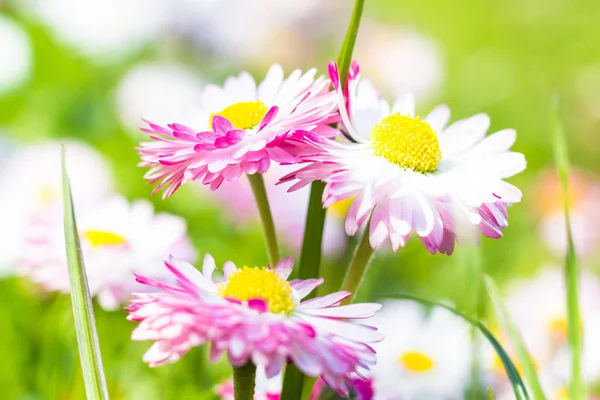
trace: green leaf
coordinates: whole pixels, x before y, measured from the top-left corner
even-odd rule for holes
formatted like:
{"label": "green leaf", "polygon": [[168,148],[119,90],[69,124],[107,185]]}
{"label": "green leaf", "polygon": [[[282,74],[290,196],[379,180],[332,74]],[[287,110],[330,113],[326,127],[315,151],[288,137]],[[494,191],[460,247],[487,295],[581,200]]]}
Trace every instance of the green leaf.
{"label": "green leaf", "polygon": [[73,205],[70,185],[66,169],[65,149],[63,145],[62,154],[62,181],[64,213],[64,226],[72,305],[81,363],[87,398],[92,400],[101,399],[108,399],[108,395],[96,329],[92,302],[89,290],[79,239]]}
{"label": "green leaf", "polygon": [[529,353],[521,338],[519,333],[513,321],[505,308],[497,288],[493,281],[489,276],[484,276],[485,283],[488,293],[500,320],[516,351],[517,357],[523,368],[523,374],[531,389],[534,400],[545,400],[546,398],[538,378],[534,362],[531,358]]}
{"label": "green leaf", "polygon": [[484,324],[445,304],[429,300],[406,294],[392,295],[386,297],[390,298],[410,300],[415,301],[430,307],[441,307],[446,309],[463,319],[478,329],[490,343],[499,357],[502,363],[513,388],[517,400],[530,400],[527,390],[514,364],[502,346],[499,342]]}
{"label": "green leaf", "polygon": [[555,162],[561,183],[563,198],[567,240],[567,251],[565,263],[565,269],[567,304],[567,329],[569,346],[571,351],[571,381],[569,387],[569,398],[573,400],[583,400],[585,396],[585,387],[582,376],[581,364],[582,344],[582,337],[578,296],[579,263],[575,250],[572,234],[569,213],[569,193],[568,189],[569,167],[568,148],[564,128],[560,119],[558,99],[556,97],[552,103],[550,117],[552,130],[554,134],[553,146]]}
{"label": "green leaf", "polygon": [[495,400],[491,387],[490,389],[489,386],[487,392],[488,396],[488,400]]}

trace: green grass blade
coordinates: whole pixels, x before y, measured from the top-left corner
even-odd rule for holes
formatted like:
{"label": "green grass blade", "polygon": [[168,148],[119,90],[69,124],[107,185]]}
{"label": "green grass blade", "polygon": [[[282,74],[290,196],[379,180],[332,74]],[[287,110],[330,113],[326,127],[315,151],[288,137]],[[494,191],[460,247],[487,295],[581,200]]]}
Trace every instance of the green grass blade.
{"label": "green grass blade", "polygon": [[568,187],[569,167],[568,148],[564,128],[559,116],[559,110],[558,99],[553,99],[550,118],[553,134],[553,146],[555,163],[560,179],[563,197],[567,239],[567,250],[565,268],[567,303],[568,340],[571,354],[571,381],[569,387],[570,400],[583,400],[585,396],[585,387],[582,376],[581,364],[582,350],[581,314],[579,309],[578,292],[579,265],[574,246],[569,215],[569,196]]}
{"label": "green grass blade", "polygon": [[484,324],[445,304],[417,297],[412,295],[401,294],[399,295],[392,295],[386,297],[398,299],[412,300],[431,307],[441,307],[446,309],[463,319],[478,329],[484,336],[492,346],[499,357],[510,381],[517,400],[531,400],[521,377],[514,364],[500,343],[491,332]]}
{"label": "green grass blade", "polygon": [[507,311],[503,303],[496,285],[490,277],[486,275],[485,283],[489,296],[496,310],[496,312],[503,326],[515,349],[517,357],[523,368],[523,372],[525,379],[529,385],[534,400],[544,400],[547,398],[542,389],[536,370],[535,365],[521,338],[515,325]]}
{"label": "green grass blade", "polygon": [[87,398],[92,400],[101,399],[108,399],[108,395],[96,329],[92,302],[89,290],[77,229],[70,186],[66,169],[65,152],[63,146],[62,155],[62,185],[63,195],[65,236],[72,304],[81,364]]}

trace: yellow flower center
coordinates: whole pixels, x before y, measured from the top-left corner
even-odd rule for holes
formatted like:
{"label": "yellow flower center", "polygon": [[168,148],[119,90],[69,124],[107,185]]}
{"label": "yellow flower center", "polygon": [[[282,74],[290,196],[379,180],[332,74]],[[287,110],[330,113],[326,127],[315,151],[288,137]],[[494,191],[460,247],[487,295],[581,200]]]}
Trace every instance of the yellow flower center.
{"label": "yellow flower center", "polygon": [[431,127],[427,122],[423,121],[418,117],[414,118],[397,113],[387,116],[372,128],[370,135],[372,146],[376,155],[384,157],[390,162],[398,165],[405,169],[410,169],[424,174],[435,172],[442,156],[436,132]]}
{"label": "yellow flower center", "polygon": [[208,127],[212,129],[213,116],[220,116],[229,120],[236,129],[251,129],[258,125],[268,111],[267,106],[261,101],[249,101],[245,102],[239,102],[231,105],[225,108],[220,112],[211,114]]}
{"label": "yellow flower center", "polygon": [[416,351],[413,351],[402,354],[398,359],[399,363],[409,370],[416,373],[422,373],[430,371],[434,366],[434,361],[430,357],[425,354]]}
{"label": "yellow flower center", "polygon": [[568,391],[566,387],[561,387],[556,391],[555,398],[558,400],[567,400],[569,399],[569,395]]}
{"label": "yellow flower center", "polygon": [[106,246],[114,246],[123,245],[127,243],[126,239],[122,236],[111,232],[99,230],[87,230],[83,235],[91,244],[93,247]]}
{"label": "yellow flower center", "polygon": [[228,281],[220,285],[218,289],[218,294],[223,297],[233,298],[242,301],[247,301],[251,299],[263,299],[267,304],[268,310],[272,313],[290,314],[296,308],[296,302],[293,297],[291,288],[288,282],[277,274],[272,270],[268,270],[264,267],[261,268],[257,267],[252,268],[246,266],[230,275]]}
{"label": "yellow flower center", "polygon": [[345,218],[346,215],[354,199],[354,195],[353,197],[338,201],[329,207],[328,210],[338,217]]}

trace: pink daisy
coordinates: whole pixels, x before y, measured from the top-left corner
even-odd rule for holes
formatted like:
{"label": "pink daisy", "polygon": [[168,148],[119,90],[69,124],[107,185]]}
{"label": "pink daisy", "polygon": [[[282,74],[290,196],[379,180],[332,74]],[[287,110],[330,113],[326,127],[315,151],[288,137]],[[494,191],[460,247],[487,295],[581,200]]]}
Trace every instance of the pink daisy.
{"label": "pink daisy", "polygon": [[155,192],[166,186],[164,196],[170,196],[186,181],[200,181],[215,191],[224,180],[232,181],[238,179],[242,173],[250,174],[267,172],[271,162],[293,163],[303,146],[286,141],[289,134],[298,129],[310,131],[320,135],[331,136],[338,132],[327,125],[336,117],[335,93],[329,91],[329,80],[322,76],[315,79],[316,70],[312,69],[303,74],[300,70],[296,70],[285,80],[282,67],[276,64],[269,69],[264,81],[257,86],[250,74],[243,72],[237,77],[229,77],[223,86],[207,85],[201,96],[201,103],[196,112],[199,126],[191,127],[176,123],[163,127],[147,121],[149,127],[141,129],[150,133],[151,142],[142,143],[139,149],[142,161],[140,165],[151,167],[144,177],[152,183],[158,183]]}
{"label": "pink daisy", "polygon": [[307,375],[321,378],[342,395],[347,395],[346,381],[362,376],[376,361],[375,352],[367,343],[377,342],[383,338],[373,327],[349,322],[345,319],[370,318],[382,306],[372,303],[340,305],[351,293],[338,292],[305,301],[300,301],[322,283],[324,279],[286,280],[294,267],[291,257],[280,261],[274,269],[263,267],[237,269],[233,263],[227,261],[223,268],[223,279],[214,280],[215,261],[208,253],[204,259],[202,274],[188,263],[172,258],[165,265],[177,279],[177,285],[172,285],[142,276],[137,277],[139,282],[156,289],[155,293],[135,293],[129,309],[129,320],[141,322],[131,335],[133,340],[156,340],[144,356],[144,361],[154,366],[175,362],[193,347],[211,343],[210,359],[215,360],[226,352],[232,365],[237,368],[251,362],[265,370],[267,379],[277,375],[286,362],[292,362]]}
{"label": "pink daisy", "polygon": [[413,95],[400,95],[392,105],[380,98],[379,93],[367,79],[359,80],[359,65],[355,62],[351,65],[347,85],[341,89],[337,65],[331,62],[329,68],[343,124],[343,132],[349,141],[333,141],[308,132],[298,132],[294,134],[297,140],[310,143],[317,148],[316,154],[301,157],[310,165],[282,178],[282,182],[297,180],[290,190],[297,190],[315,179],[327,182],[323,200],[325,208],[343,199],[355,197],[346,217],[346,232],[353,236],[370,217],[370,245],[376,249],[387,239],[394,250],[404,246],[412,231],[416,232],[429,252],[452,254],[457,240],[479,238],[471,231],[478,230],[487,237],[499,238],[507,224],[506,206],[521,200],[521,191],[503,180],[523,170],[526,164],[523,154],[508,151],[517,137],[514,130],[506,129],[485,137],[491,121],[487,115],[481,114],[447,125],[451,113],[445,105],[438,106],[422,120],[416,116]]}

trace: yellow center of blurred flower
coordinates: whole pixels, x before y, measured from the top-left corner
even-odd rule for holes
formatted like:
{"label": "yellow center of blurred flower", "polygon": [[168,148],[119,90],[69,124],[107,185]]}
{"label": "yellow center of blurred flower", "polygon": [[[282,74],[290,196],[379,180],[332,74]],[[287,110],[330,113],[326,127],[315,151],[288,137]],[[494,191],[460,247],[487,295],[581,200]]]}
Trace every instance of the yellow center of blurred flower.
{"label": "yellow center of blurred flower", "polygon": [[425,354],[418,352],[414,351],[405,353],[399,357],[398,362],[412,372],[421,373],[427,372],[434,368],[434,361],[430,357]]}
{"label": "yellow center of blurred flower", "polygon": [[384,157],[390,162],[398,165],[405,169],[409,169],[422,173],[431,173],[435,172],[442,156],[436,132],[431,127],[427,122],[423,121],[418,117],[414,118],[397,113],[387,116],[372,128],[370,135],[372,146],[376,155]]}
{"label": "yellow center of blurred flower", "polygon": [[252,299],[263,299],[267,304],[268,310],[272,313],[290,314],[296,307],[296,302],[293,297],[291,288],[288,282],[277,274],[272,270],[268,270],[264,267],[261,268],[257,267],[252,268],[246,266],[229,276],[228,281],[221,284],[218,289],[218,294],[223,297],[233,298],[238,300],[245,301]]}
{"label": "yellow center of blurred flower", "polygon": [[91,244],[93,247],[104,246],[116,246],[126,244],[126,239],[122,236],[111,232],[98,230],[87,230],[83,235]]}
{"label": "yellow center of blurred flower", "polygon": [[555,398],[557,399],[564,400],[569,400],[569,395],[568,391],[566,387],[560,387],[556,392]]}
{"label": "yellow center of blurred flower", "polygon": [[267,106],[261,101],[249,101],[245,102],[239,102],[231,105],[225,108],[220,112],[211,114],[208,127],[212,129],[213,116],[220,116],[229,120],[236,129],[251,129],[258,125],[268,111]]}
{"label": "yellow center of blurred flower", "polygon": [[352,197],[338,201],[329,207],[328,210],[338,217],[345,218],[346,215],[350,207],[353,200],[354,200],[354,196]]}

